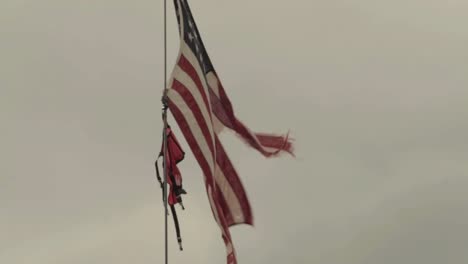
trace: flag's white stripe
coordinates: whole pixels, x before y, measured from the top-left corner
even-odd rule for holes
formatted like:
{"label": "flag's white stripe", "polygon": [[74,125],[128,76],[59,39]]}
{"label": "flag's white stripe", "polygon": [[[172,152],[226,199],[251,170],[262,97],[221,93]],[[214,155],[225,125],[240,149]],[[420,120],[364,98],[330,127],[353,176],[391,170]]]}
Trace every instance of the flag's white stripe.
{"label": "flag's white stripe", "polygon": [[[175,78],[174,72],[175,72],[177,67],[179,66],[175,65],[175,67],[173,69],[168,82],[168,86],[167,89],[171,89],[171,88],[173,84],[173,82]],[[180,59],[181,53],[179,53],[177,59],[178,62]]]}
{"label": "flag's white stripe", "polygon": [[175,79],[185,86],[189,90],[191,94],[194,98],[196,103],[200,109],[203,117],[204,121],[207,125],[212,143],[214,147],[214,134],[210,116],[208,112],[207,107],[203,99],[202,95],[198,89],[193,79],[185,72],[178,66],[176,66],[173,74]]}
{"label": "flag's white stripe", "polygon": [[211,187],[211,186],[208,185],[208,195],[210,203],[211,206],[214,213],[215,219],[218,224],[218,225],[226,239],[228,240],[226,244],[227,256],[232,253],[233,253],[233,247],[232,242],[230,238],[230,235],[227,234],[228,230],[227,231],[228,227],[224,228],[223,227],[220,221],[221,221],[219,217],[219,213],[217,209],[218,208],[215,203],[213,197],[213,191]]}
{"label": "flag's white stripe", "polygon": [[168,96],[179,110],[181,111],[189,127],[190,131],[194,137],[206,161],[207,161],[215,181],[218,185],[223,196],[229,208],[231,214],[235,222],[243,222],[245,218],[244,217],[241,205],[238,198],[219,165],[218,164],[214,165],[213,161],[214,155],[211,151],[199,125],[194,116],[191,110],[187,105],[180,94],[174,90],[169,90]]}
{"label": "flag's white stripe", "polygon": [[254,132],[253,132],[248,128],[246,127],[248,133],[252,135],[254,139],[258,144],[263,151],[267,152],[272,154],[273,153],[279,150],[276,148],[269,147],[263,146],[257,137]]}
{"label": "flag's white stripe", "polygon": [[210,87],[218,98],[219,98],[219,94],[218,79],[213,72],[209,72],[206,77],[208,83]]}
{"label": "flag's white stripe", "polygon": [[211,207],[216,221],[219,227],[222,231],[223,235],[225,235],[227,238],[225,230],[222,225],[220,221],[218,209],[215,202],[213,198],[213,191],[210,185],[206,185],[208,186],[208,195]]}
{"label": "flag's white stripe", "polygon": [[[206,80],[197,58],[190,48],[184,41],[181,41],[181,50],[180,52],[187,60],[192,66],[200,79],[200,81],[203,87],[203,91],[205,92],[206,98],[208,102],[208,110],[211,114],[213,112],[211,108],[210,92],[209,94],[208,89],[208,88],[206,84]],[[207,124],[209,128],[210,126],[210,134],[213,135],[213,119],[209,118],[205,120]],[[195,92],[199,93],[198,89],[194,85],[192,91]],[[198,104],[199,107],[204,109],[205,104],[204,103],[202,104]],[[215,146],[214,137],[212,139],[213,146]],[[216,153],[212,153],[215,157],[216,159]]]}
{"label": "flag's white stripe", "polygon": [[185,119],[189,127],[190,131],[193,135],[204,157],[208,164],[213,176],[214,174],[214,153],[212,153],[207,143],[200,127],[197,122],[195,117],[192,112],[192,111],[187,105],[180,94],[176,91],[171,88],[168,92],[168,96],[176,106],[181,112]]}
{"label": "flag's white stripe", "polygon": [[[254,133],[254,136],[256,140],[259,144],[261,146],[262,150],[271,154],[272,154],[278,151],[278,149],[279,149],[281,148],[269,147],[265,146],[261,145],[261,144],[255,135]],[[246,143],[247,145],[249,144],[247,143]],[[249,131],[250,133],[250,130]]]}
{"label": "flag's white stripe", "polygon": [[[216,133],[220,132],[220,128],[225,127],[217,120],[212,120],[218,122],[210,122],[210,120],[201,94],[192,78],[176,65],[176,67],[173,74],[177,80],[183,84],[190,91],[199,107],[202,111],[202,114],[209,129],[210,136],[212,137],[213,142],[213,146],[215,145],[213,133],[213,125],[216,124]],[[221,192],[223,195],[228,206],[234,221],[237,222],[242,222],[245,220],[239,200],[231,186],[227,181],[224,174],[220,168],[217,173],[213,174],[218,185],[222,188]],[[182,53],[195,69],[201,81],[206,94],[207,92],[205,80],[201,74],[201,70],[195,56],[184,42],[185,48],[182,48]],[[213,114],[212,119],[218,119]],[[211,106],[209,106],[210,112],[211,110]],[[180,106],[177,107],[182,110]],[[220,167],[216,165],[218,169]]]}
{"label": "flag's white stripe", "polygon": [[225,175],[217,163],[216,165],[216,170],[215,179],[226,202],[229,208],[228,208],[233,218],[234,222],[239,223],[243,223],[245,219],[241,205],[238,198],[233,189],[231,185],[227,180]]}
{"label": "flag's white stripe", "polygon": [[[185,31],[184,24],[184,17],[182,11],[182,4],[180,0],[177,0],[178,6],[179,19],[180,19],[179,23],[180,29],[180,42],[181,44],[179,48],[179,51],[176,62],[177,61],[179,61],[182,53],[183,48],[184,48],[183,44],[185,44],[184,41],[184,33],[185,35],[184,29]],[[167,89],[171,89],[169,88],[173,86],[172,85],[174,78],[174,71],[177,69],[175,68],[174,68],[169,80]]]}
{"label": "flag's white stripe", "polygon": [[203,87],[203,89],[207,97],[209,104],[209,108],[210,112],[212,112],[208,87],[207,86],[205,75],[203,72],[196,56],[191,50],[189,46],[184,42],[186,41],[181,41],[181,52],[184,56],[194,68],[198,76],[199,77]]}
{"label": "flag's white stripe", "polygon": [[225,127],[222,123],[217,117],[218,116],[213,115],[212,118],[214,132],[218,135],[222,132]]}
{"label": "flag's white stripe", "polygon": [[228,255],[230,254],[233,253],[234,249],[231,241],[228,241],[227,246],[226,244],[227,254]]}
{"label": "flag's white stripe", "polygon": [[267,147],[263,147],[263,146],[261,147],[267,152],[272,153],[276,153],[274,152],[278,151],[278,148]]}

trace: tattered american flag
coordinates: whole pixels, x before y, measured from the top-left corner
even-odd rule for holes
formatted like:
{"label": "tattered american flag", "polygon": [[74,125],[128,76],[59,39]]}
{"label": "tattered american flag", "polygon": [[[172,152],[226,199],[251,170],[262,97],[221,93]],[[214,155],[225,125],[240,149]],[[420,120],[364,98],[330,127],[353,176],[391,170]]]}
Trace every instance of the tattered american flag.
{"label": "tattered american flag", "polygon": [[169,109],[174,117],[203,172],[207,194],[214,217],[222,232],[222,237],[225,243],[227,251],[227,264],[237,264],[236,256],[228,227],[238,224],[244,224],[253,225],[253,218],[250,204],[242,184],[218,137],[223,128],[227,128],[233,131],[250,146],[254,148],[266,157],[272,157],[284,151],[292,154],[292,145],[287,136],[281,136],[253,133],[235,117],[231,103],[219,80],[205,48],[189,7],[187,0],[174,0],[180,35],[180,47],[177,62],[174,68],[169,81],[167,95]]}

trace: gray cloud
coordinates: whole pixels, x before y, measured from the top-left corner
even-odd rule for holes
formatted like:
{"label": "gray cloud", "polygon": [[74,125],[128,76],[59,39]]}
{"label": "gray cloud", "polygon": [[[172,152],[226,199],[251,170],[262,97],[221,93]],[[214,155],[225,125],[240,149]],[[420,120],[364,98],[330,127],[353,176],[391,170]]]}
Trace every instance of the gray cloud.
{"label": "gray cloud", "polygon": [[[255,130],[285,132],[290,128],[296,140],[298,158],[264,159],[228,133],[222,138],[242,178],[254,208],[255,228],[240,226],[232,229],[240,263],[418,263],[463,262],[467,260],[467,198],[464,191],[467,185],[468,133],[467,17],[468,4],[460,1],[305,1],[261,1],[240,3],[233,1],[190,1],[209,53],[241,119]],[[0,263],[154,263],[163,260],[163,220],[161,195],[154,178],[153,160],[160,146],[160,102],[163,62],[162,1],[34,1],[4,0],[0,5],[0,88],[1,151],[0,180]],[[225,263],[224,246],[208,205],[200,169],[190,156],[181,166],[189,193],[181,218],[185,245],[183,253],[177,251],[170,222],[170,262]],[[175,17],[169,0],[168,21],[168,64],[170,70],[177,54],[178,40]]]}

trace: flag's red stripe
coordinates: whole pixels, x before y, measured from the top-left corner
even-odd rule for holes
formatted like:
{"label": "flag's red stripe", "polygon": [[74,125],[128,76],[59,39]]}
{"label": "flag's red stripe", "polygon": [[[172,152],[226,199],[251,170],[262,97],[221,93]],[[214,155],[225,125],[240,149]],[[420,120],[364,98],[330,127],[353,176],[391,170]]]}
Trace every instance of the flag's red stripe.
{"label": "flag's red stripe", "polygon": [[218,199],[219,204],[220,202],[220,206],[223,211],[223,214],[225,218],[228,227],[229,226],[234,222],[234,220],[231,211],[230,212],[228,204],[227,202],[223,195],[222,195],[220,186],[217,183],[215,191],[217,193],[216,196]]}
{"label": "flag's red stripe", "polygon": [[[242,223],[253,225],[252,213],[248,199],[243,186],[233,166],[223,148],[219,139],[215,135],[216,145],[216,161],[223,172],[227,181],[235,194],[240,204],[244,220]],[[172,89],[179,93],[184,101],[191,110],[209,146],[211,153],[214,153],[213,143],[210,136],[208,127],[194,98],[188,89],[181,83],[176,80],[173,81]],[[238,222],[234,222],[232,215],[228,207],[227,213],[228,225],[241,224]]]}
{"label": "flag's red stripe", "polygon": [[[252,220],[250,206],[243,187],[238,176],[224,150],[218,138],[216,136],[216,161],[223,172],[226,179],[233,191],[236,195],[241,207],[243,216],[248,224],[252,224]],[[212,156],[214,152],[213,143],[210,136],[208,127],[194,98],[188,89],[181,83],[176,80],[174,80],[172,87],[174,91],[178,92],[184,101],[191,110],[199,126],[210,149]],[[228,225],[240,224],[233,221],[233,217],[228,205],[223,196],[222,195],[224,213],[225,212]]]}
{"label": "flag's red stripe", "polygon": [[214,179],[210,167],[201,150],[184,116],[176,104],[175,105],[170,98],[168,101],[169,108],[179,126],[180,129],[187,141],[195,157],[201,168],[203,173],[205,176],[205,180],[208,184],[213,185]]}
{"label": "flag's red stripe", "polygon": [[211,112],[209,107],[209,103],[207,97],[207,95],[203,87],[200,77],[193,66],[186,58],[182,53],[181,55],[178,64],[181,69],[190,76],[190,77],[194,82],[196,85],[198,90],[202,96],[206,108],[211,118]]}
{"label": "flag's red stripe", "polygon": [[255,135],[259,141],[262,146],[267,147],[273,148],[282,149],[294,156],[294,152],[292,143],[290,140],[289,135],[288,133],[285,137],[281,136],[273,135],[268,135],[256,133]]}
{"label": "flag's red stripe", "polygon": [[[217,80],[219,93],[219,103],[216,104],[217,107],[213,107],[213,111],[223,124],[229,127],[235,131],[250,145],[257,150],[262,154],[267,157],[274,156],[278,154],[282,151],[292,152],[292,146],[286,137],[279,137],[272,135],[263,134],[263,141],[267,141],[274,142],[268,145],[273,146],[278,149],[272,152],[266,151],[262,146],[256,139],[255,135],[248,130],[246,126],[235,117],[232,105],[217,75],[215,74]],[[209,92],[214,98],[213,93]],[[211,101],[216,102],[215,99]]]}
{"label": "flag's red stripe", "polygon": [[179,93],[180,95],[192,112],[199,126],[208,145],[211,153],[214,153],[214,143],[212,138],[208,127],[210,120],[205,120],[201,112],[200,107],[197,103],[190,90],[177,80],[175,78],[172,85],[172,89]]}
{"label": "flag's red stripe", "polygon": [[213,111],[218,118],[225,126],[230,128],[238,133],[250,145],[266,156],[270,156],[272,153],[267,152],[262,148],[243,124],[238,120],[236,118],[233,111],[232,105],[226,94],[220,81],[217,75],[215,74],[216,79],[218,84],[219,93],[219,97],[214,93],[212,88],[209,85],[210,93],[210,98],[212,103],[212,107]]}
{"label": "flag's red stripe", "polygon": [[215,115],[224,126],[233,130],[234,130],[234,126],[231,122],[231,120],[229,116],[228,116],[223,104],[214,92],[210,85],[209,87],[209,91],[210,99],[212,110]]}
{"label": "flag's red stripe", "polygon": [[[216,157],[217,163],[222,170],[228,182],[236,195],[241,207],[244,219],[244,223],[251,225],[253,225],[253,218],[250,204],[246,194],[245,190],[241,181],[235,169],[225,151],[218,137],[216,135],[215,139],[216,147]],[[236,224],[241,224],[238,222],[228,221],[229,226]]]}
{"label": "flag's red stripe", "polygon": [[[182,113],[177,106],[169,98],[168,102],[169,108],[179,126],[202,170],[205,177],[205,182],[207,189],[209,184],[211,187],[212,185],[214,206],[217,212],[220,223],[219,223],[223,229],[223,239],[226,245],[231,244],[232,246],[232,241],[228,227],[226,221],[225,216],[220,204],[219,205],[220,198],[214,187],[213,189],[214,179],[209,166],[206,159],[201,151],[197,142],[185,118]],[[234,255],[227,255],[229,263],[237,263]]]}

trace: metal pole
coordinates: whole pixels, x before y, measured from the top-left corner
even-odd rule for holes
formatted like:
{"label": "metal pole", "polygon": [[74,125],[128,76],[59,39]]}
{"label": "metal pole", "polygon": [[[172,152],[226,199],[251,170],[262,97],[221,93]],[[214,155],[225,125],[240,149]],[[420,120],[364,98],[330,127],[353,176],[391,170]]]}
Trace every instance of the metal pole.
{"label": "metal pole", "polygon": [[164,125],[163,130],[163,164],[164,182],[163,191],[164,197],[165,233],[165,264],[168,264],[168,208],[167,175],[166,157],[167,147],[167,132],[166,134],[167,126],[167,107],[168,109],[166,97],[167,93],[167,18],[166,14],[167,10],[167,0],[164,0],[164,91],[162,100],[163,104],[163,111],[162,116]]}

